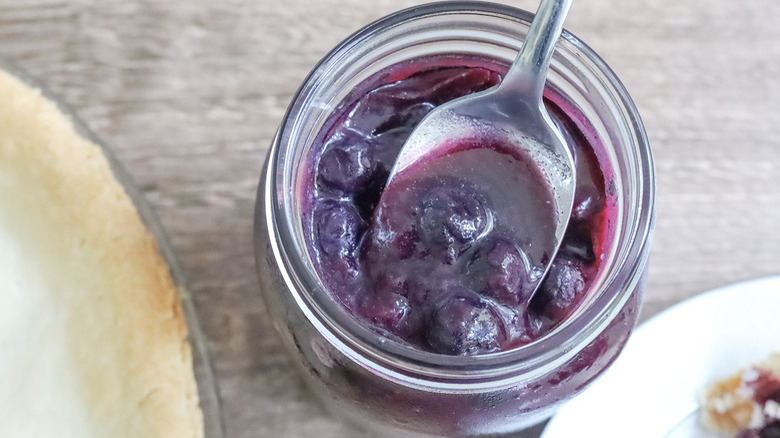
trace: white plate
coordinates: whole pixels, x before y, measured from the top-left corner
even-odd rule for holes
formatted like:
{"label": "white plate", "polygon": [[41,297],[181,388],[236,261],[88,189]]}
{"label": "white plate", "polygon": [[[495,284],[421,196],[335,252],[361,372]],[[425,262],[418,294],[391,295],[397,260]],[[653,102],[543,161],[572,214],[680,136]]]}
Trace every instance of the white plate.
{"label": "white plate", "polygon": [[[744,282],[707,292],[678,304],[644,323],[630,339],[622,354],[609,370],[587,390],[560,409],[545,429],[542,438],[596,437],[601,438],[662,438],[697,408],[696,396],[710,381],[730,375],[739,369],[764,358],[772,351],[780,351],[780,276]],[[705,435],[691,432],[691,438]]]}

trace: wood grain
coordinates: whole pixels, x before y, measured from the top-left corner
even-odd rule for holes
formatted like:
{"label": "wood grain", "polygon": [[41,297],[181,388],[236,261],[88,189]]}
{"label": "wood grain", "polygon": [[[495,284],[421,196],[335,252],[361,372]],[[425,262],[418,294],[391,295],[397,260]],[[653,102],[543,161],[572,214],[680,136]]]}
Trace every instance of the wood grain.
{"label": "wood grain", "polygon": [[[159,214],[182,261],[213,348],[224,399],[229,437],[353,437],[365,436],[327,415],[302,385],[268,323],[255,279],[251,234],[255,190],[263,157],[292,94],[315,62],[340,40],[366,23],[418,1],[301,0],[158,1],[85,0],[70,1],[0,0],[0,52],[13,58],[45,82],[81,113],[91,127],[113,148]],[[775,0],[651,0],[643,2],[592,0],[574,3],[566,26],[604,57],[624,82],[642,114],[657,160],[658,216],[643,318],[697,293],[735,281],[780,273],[780,25],[780,3]],[[537,1],[517,0],[511,4],[533,11]],[[536,437],[539,431],[517,436]]]}

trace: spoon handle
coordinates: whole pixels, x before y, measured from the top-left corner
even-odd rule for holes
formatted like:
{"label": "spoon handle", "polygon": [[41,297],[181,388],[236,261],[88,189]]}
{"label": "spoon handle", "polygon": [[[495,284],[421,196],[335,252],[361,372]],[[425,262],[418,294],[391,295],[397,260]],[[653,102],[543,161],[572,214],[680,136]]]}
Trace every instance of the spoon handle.
{"label": "spoon handle", "polygon": [[516,58],[502,83],[505,87],[532,95],[536,95],[541,99],[549,63],[553,53],[555,45],[561,33],[565,19],[571,4],[573,0],[542,0],[525,40]]}

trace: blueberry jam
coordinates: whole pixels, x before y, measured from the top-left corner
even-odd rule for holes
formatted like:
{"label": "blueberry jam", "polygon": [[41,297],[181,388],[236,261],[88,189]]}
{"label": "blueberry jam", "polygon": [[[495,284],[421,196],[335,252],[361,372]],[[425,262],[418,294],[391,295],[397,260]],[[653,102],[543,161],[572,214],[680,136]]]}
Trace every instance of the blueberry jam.
{"label": "blueberry jam", "polygon": [[400,149],[417,123],[434,107],[455,98],[489,88],[500,81],[499,67],[418,65],[393,68],[368,80],[365,92],[345,102],[327,124],[319,142],[315,143],[309,158],[310,178],[305,191],[309,208],[303,212],[305,230],[316,269],[329,291],[353,316],[382,335],[427,351],[453,355],[474,355],[507,350],[540,338],[569,316],[583,300],[599,268],[606,225],[607,185],[594,151],[578,124],[551,99],[544,99],[549,112],[574,154],[578,177],[574,209],[562,244],[536,294],[530,297],[551,256],[543,250],[554,245],[554,204],[547,182],[532,160],[512,152],[500,142],[467,140],[452,143],[435,156],[425,158],[399,174],[386,190],[387,178]]}

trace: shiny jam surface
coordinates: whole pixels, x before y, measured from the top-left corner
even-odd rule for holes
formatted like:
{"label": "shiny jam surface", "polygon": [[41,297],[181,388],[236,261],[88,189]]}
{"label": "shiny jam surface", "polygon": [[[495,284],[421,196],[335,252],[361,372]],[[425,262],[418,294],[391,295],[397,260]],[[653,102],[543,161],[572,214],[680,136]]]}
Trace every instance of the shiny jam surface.
{"label": "shiny jam surface", "polygon": [[388,69],[368,79],[331,117],[307,158],[303,220],[309,251],[318,274],[331,294],[352,316],[381,335],[426,351],[452,355],[475,355],[507,350],[537,340],[568,317],[586,296],[597,273],[609,233],[611,191],[582,117],[557,102],[553,93],[546,91],[545,105],[573,153],[577,167],[577,185],[573,213],[561,247],[536,294],[531,293],[550,257],[544,252],[553,222],[554,205],[548,184],[534,163],[497,141],[455,141],[440,153],[427,157],[400,173],[387,188],[387,177],[404,142],[418,122],[434,107],[457,97],[486,89],[500,82],[502,68],[486,64],[430,59]]}

